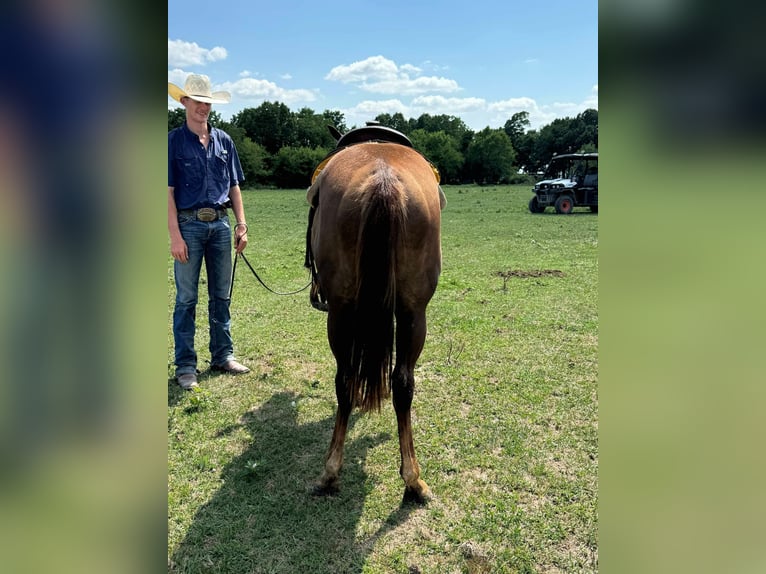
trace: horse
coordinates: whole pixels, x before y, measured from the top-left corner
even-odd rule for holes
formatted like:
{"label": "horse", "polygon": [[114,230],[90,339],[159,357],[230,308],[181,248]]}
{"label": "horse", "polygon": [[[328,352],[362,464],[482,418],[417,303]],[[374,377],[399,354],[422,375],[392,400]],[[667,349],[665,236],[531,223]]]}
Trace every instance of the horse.
{"label": "horse", "polygon": [[338,492],[345,439],[350,415],[354,409],[364,412],[379,411],[384,400],[391,394],[397,419],[400,451],[400,475],[405,485],[403,500],[425,503],[432,497],[429,487],[421,478],[412,435],[411,408],[414,392],[414,370],[426,339],[426,308],[435,292],[441,270],[441,211],[444,201],[436,169],[415,149],[399,143],[375,141],[354,143],[331,154],[309,189],[308,198],[314,211],[310,214],[309,246],[315,267],[315,286],[326,303],[328,341],[336,362],[335,388],[337,408],[333,433],[321,475],[313,490],[318,495]]}

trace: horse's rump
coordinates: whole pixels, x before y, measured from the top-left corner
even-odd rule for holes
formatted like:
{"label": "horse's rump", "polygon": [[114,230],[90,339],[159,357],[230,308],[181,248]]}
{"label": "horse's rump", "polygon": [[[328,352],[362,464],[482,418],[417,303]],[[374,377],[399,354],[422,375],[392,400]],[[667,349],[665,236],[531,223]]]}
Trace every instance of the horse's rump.
{"label": "horse's rump", "polygon": [[[337,359],[346,362],[347,389],[353,404],[362,410],[379,409],[382,401],[389,394],[394,344],[395,317],[397,306],[426,305],[435,288],[440,268],[439,222],[440,214],[438,186],[429,164],[414,150],[393,144],[359,144],[342,151],[328,163],[318,180],[319,204],[312,232],[312,245],[323,292],[329,303],[328,327],[332,333],[333,321],[347,321],[335,328],[345,329],[350,337],[350,351]],[[340,346],[331,341],[334,351]]]}

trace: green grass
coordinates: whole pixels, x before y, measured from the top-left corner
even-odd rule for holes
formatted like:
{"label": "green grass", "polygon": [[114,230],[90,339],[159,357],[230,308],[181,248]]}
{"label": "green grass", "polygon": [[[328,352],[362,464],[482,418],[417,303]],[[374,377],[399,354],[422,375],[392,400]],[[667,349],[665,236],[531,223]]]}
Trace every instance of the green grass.
{"label": "green grass", "polygon": [[[307,491],[320,472],[334,423],[334,361],[326,339],[325,315],[309,307],[307,292],[281,297],[267,292],[239,261],[232,305],[236,356],[254,370],[243,377],[207,374],[207,316],[204,295],[199,306],[197,345],[202,373],[200,393],[186,393],[173,383],[171,313],[174,294],[170,257],[168,261],[168,565],[172,572],[289,573],[540,573],[597,571],[597,476],[598,216],[577,209],[571,216],[528,213],[529,186],[445,186],[448,203],[442,215],[443,272],[428,312],[429,332],[416,372],[416,391],[413,406],[414,439],[423,477],[436,496],[426,507],[403,506],[395,416],[389,403],[380,414],[352,416],[338,496],[316,499]],[[303,263],[306,214],[305,191],[244,191],[250,229],[246,255],[266,284],[279,291],[291,291],[308,282]]]}

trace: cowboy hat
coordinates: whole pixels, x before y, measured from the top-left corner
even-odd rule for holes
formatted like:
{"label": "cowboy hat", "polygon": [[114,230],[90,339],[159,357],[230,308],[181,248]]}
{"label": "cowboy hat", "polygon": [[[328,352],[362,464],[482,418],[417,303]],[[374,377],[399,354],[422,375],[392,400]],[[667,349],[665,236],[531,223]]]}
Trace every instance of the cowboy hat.
{"label": "cowboy hat", "polygon": [[183,89],[168,81],[168,94],[176,100],[180,102],[182,97],[187,97],[200,102],[211,103],[229,103],[231,98],[230,93],[225,91],[212,92],[210,79],[204,75],[190,74],[187,78]]}

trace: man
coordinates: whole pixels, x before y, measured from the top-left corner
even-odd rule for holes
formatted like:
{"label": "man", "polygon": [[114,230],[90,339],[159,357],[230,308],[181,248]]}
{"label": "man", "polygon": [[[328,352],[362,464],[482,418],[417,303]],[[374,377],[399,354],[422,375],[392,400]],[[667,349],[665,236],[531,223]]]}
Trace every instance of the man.
{"label": "man", "polygon": [[197,355],[194,348],[195,322],[201,262],[205,261],[208,280],[211,370],[234,374],[246,373],[250,370],[235,359],[232,342],[229,294],[232,268],[231,249],[231,225],[226,206],[230,205],[235,217],[233,228],[236,253],[241,253],[247,245],[247,228],[239,182],[244,179],[236,148],[230,136],[223,131],[210,125],[208,121],[212,103],[229,103],[230,93],[212,91],[208,76],[192,74],[188,76],[184,89],[168,82],[168,93],[186,108],[186,123],[169,132],[168,226],[174,266],[176,296],[173,320],[176,378],[181,387],[188,390],[197,386]]}

